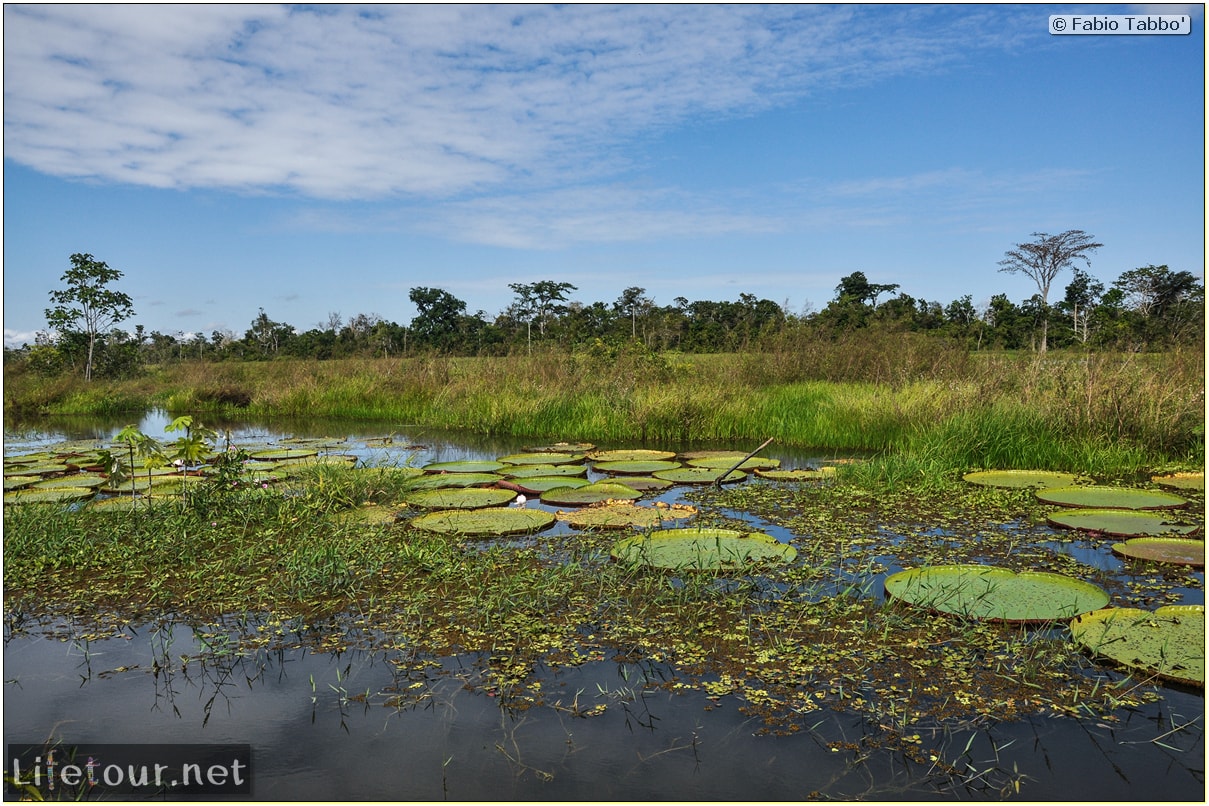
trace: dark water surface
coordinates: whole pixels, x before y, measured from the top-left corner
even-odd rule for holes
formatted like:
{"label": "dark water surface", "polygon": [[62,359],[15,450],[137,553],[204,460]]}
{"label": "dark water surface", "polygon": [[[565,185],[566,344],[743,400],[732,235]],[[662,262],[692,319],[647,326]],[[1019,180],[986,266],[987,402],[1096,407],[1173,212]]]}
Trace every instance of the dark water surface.
{"label": "dark water surface", "polygon": [[[484,686],[487,658],[475,654],[437,659],[425,666],[394,651],[328,653],[299,648],[181,662],[204,649],[184,623],[132,624],[120,637],[87,641],[77,624],[6,612],[3,661],[4,742],[252,744],[252,798],[259,800],[991,800],[1204,801],[1204,699],[1199,692],[1165,687],[1163,701],[1116,712],[1117,721],[1048,716],[1001,724],[990,713],[942,726],[914,725],[919,750],[909,753],[883,746],[884,727],[857,715],[824,708],[806,715],[802,731],[774,736],[732,696],[711,699],[703,690],[671,689],[677,670],[666,665],[601,658],[576,667],[540,668],[541,703],[518,702]],[[500,456],[524,448],[518,440],[475,440],[400,427],[394,429],[422,448],[392,457],[413,464]],[[239,442],[283,436],[383,436],[390,426],[335,422],[217,423]],[[6,425],[7,453],[67,437],[107,439],[127,422],[55,421],[53,428]],[[787,466],[805,466],[824,457],[769,448]],[[157,438],[169,418],[152,413],[139,426]],[[390,459],[381,449],[357,451],[367,461]],[[1186,603],[1204,603],[1202,588],[1186,590]],[[933,757],[962,771],[958,778],[943,772]]]}

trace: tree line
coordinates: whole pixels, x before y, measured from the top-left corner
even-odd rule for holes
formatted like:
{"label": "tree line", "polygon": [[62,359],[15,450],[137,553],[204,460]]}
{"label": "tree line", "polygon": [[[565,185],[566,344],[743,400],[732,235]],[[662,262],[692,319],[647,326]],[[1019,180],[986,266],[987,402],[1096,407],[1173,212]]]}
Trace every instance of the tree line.
{"label": "tree line", "polygon": [[[573,301],[574,285],[553,280],[508,284],[514,300],[496,316],[468,312],[466,303],[442,288],[414,287],[408,296],[418,312],[406,326],[373,313],[329,314],[327,320],[305,330],[273,320],[262,307],[242,335],[226,330],[189,334],[117,327],[135,314],[130,296],[108,287],[123,275],[87,253],[71,255],[72,266],[61,278],[67,287],[49,292],[54,305],[45,311],[49,330],[39,334],[34,344],[4,351],[6,360],[46,374],[77,372],[88,378],[129,376],[145,366],[189,360],[246,361],[297,358],[389,357],[431,353],[454,355],[499,355],[548,348],[609,350],[637,342],[649,351],[724,352],[761,349],[773,337],[798,329],[815,338],[837,338],[841,333],[868,328],[921,332],[978,350],[1045,350],[1051,348],[1151,351],[1204,343],[1204,286],[1194,274],[1155,264],[1126,271],[1107,286],[1075,262],[1090,264],[1086,254],[1100,245],[1078,230],[1055,236],[1034,232],[1034,241],[1016,246],[1001,263],[1001,271],[1025,274],[1037,282],[1038,293],[1017,304],[1001,293],[978,305],[968,294],[944,304],[910,296],[896,284],[872,284],[860,270],[841,278],[833,298],[820,310],[794,313],[784,305],[743,292],[736,301],[674,299],[670,305],[658,305],[642,287],[628,287],[612,303]],[[1066,267],[1072,272],[1061,299],[1049,300],[1054,277]]]}

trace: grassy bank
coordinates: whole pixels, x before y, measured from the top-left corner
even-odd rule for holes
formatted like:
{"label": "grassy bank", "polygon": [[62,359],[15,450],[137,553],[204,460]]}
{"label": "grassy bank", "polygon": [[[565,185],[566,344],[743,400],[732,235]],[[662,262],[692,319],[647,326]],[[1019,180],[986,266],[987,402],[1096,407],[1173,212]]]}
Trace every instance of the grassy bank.
{"label": "grassy bank", "polygon": [[102,414],[162,407],[174,414],[215,412],[227,416],[319,416],[382,420],[385,429],[404,424],[459,429],[480,433],[619,444],[727,440],[757,442],[770,437],[785,445],[882,453],[886,458],[883,481],[970,468],[1035,467],[1123,478],[1156,467],[1204,465],[1204,356],[1200,354],[969,356],[963,352],[921,352],[888,344],[868,345],[863,359],[851,344],[803,351],[701,356],[659,356],[637,351],[614,354],[553,353],[499,358],[419,358],[319,362],[187,363],[153,370],[140,378],[114,382],[8,374],[4,393],[6,413]]}

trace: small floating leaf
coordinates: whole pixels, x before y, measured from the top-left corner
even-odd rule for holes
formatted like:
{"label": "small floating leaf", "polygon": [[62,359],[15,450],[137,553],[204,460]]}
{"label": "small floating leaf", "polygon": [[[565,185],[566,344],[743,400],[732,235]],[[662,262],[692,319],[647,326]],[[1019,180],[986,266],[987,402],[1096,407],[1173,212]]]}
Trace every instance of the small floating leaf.
{"label": "small floating leaf", "polygon": [[1157,608],[1154,612],[1133,608],[1110,608],[1082,615],[1070,622],[1072,637],[1076,643],[1091,652],[1128,668],[1141,670],[1172,681],[1204,687],[1205,674],[1205,609],[1198,605],[1178,605]]}
{"label": "small floating leaf", "polygon": [[1048,572],[1019,572],[986,565],[953,565],[918,568],[893,574],[885,580],[886,594],[912,604],[937,611],[972,618],[1011,622],[1043,622],[1069,618],[1107,605],[1110,597],[1104,590],[1088,582]]}
{"label": "small floating leaf", "polygon": [[1198,532],[1201,527],[1197,525],[1175,524],[1159,513],[1148,511],[1117,509],[1068,509],[1052,512],[1047,517],[1048,524],[1057,527],[1096,532],[1118,537],[1131,537],[1140,535],[1191,534]]}
{"label": "small floating leaf", "polygon": [[1043,502],[1070,507],[1124,509],[1159,509],[1178,508],[1188,505],[1188,500],[1170,493],[1160,491],[1102,486],[1070,486],[1064,487],[1040,489],[1035,492],[1036,497]]}
{"label": "small floating leaf", "polygon": [[404,499],[408,504],[427,509],[476,509],[484,507],[499,506],[507,503],[516,497],[516,491],[494,488],[473,488],[449,488],[419,491],[408,494]]}
{"label": "small floating leaf", "polygon": [[432,532],[472,536],[497,536],[535,532],[548,527],[556,521],[552,513],[535,509],[494,507],[476,510],[443,510],[422,515],[412,520],[412,527]]}
{"label": "small floating leaf", "polygon": [[1135,559],[1197,567],[1203,567],[1205,560],[1205,544],[1203,540],[1184,538],[1142,537],[1111,545],[1112,550],[1119,555]]}
{"label": "small floating leaf", "polygon": [[1074,485],[1078,477],[1073,474],[1057,472],[1032,470],[990,470],[971,472],[963,476],[964,480],[970,483],[993,487],[1016,488],[1038,487],[1042,488],[1055,487],[1064,487]]}
{"label": "small floating leaf", "polygon": [[614,544],[610,555],[615,561],[640,563],[652,567],[675,570],[712,570],[770,563],[785,563],[793,560],[797,553],[793,547],[763,533],[743,533],[736,530],[711,528],[684,528],[664,530],[625,538]]}

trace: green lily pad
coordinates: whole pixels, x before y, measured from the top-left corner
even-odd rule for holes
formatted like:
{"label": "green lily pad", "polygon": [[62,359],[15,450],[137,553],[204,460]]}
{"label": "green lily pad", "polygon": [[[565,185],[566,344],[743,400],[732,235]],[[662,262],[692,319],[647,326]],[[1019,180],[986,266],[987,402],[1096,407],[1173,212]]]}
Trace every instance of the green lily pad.
{"label": "green lily pad", "polygon": [[318,456],[318,450],[306,448],[286,448],[282,449],[273,449],[255,452],[250,454],[253,459],[268,460],[279,460]]}
{"label": "green lily pad", "polygon": [[1010,470],[990,470],[971,472],[963,476],[964,480],[970,483],[986,486],[1009,488],[1020,488],[1037,487],[1041,488],[1058,487],[1067,487],[1075,484],[1078,478],[1075,474],[1048,471],[1028,470]]}
{"label": "green lily pad", "polygon": [[971,618],[1010,622],[1046,622],[1065,619],[1106,606],[1110,596],[1100,587],[1084,581],[1048,572],[1016,571],[985,565],[952,565],[911,569],[891,575],[885,581],[886,595],[932,610]]}
{"label": "green lily pad", "polygon": [[494,488],[475,488],[449,488],[419,491],[408,494],[404,499],[408,504],[427,509],[475,509],[506,504],[516,497],[516,491]]}
{"label": "green lily pad", "polygon": [[346,524],[369,525],[382,525],[389,526],[398,523],[404,511],[394,507],[368,504],[352,508],[339,513],[335,518],[339,521]]}
{"label": "green lily pad", "polygon": [[549,477],[517,478],[512,479],[511,483],[518,487],[519,491],[527,495],[538,496],[548,491],[556,489],[569,489],[587,486],[590,482],[586,479],[570,476],[553,476]]}
{"label": "green lily pad", "polygon": [[673,482],[651,476],[618,476],[609,480],[610,482],[629,487],[637,491],[642,492],[659,491],[668,489],[674,486]]}
{"label": "green lily pad", "polygon": [[484,486],[494,484],[500,481],[503,477],[493,473],[436,473],[424,475],[409,479],[402,485],[409,490],[436,489],[450,487],[463,487]]}
{"label": "green lily pad", "polygon": [[594,451],[587,454],[587,458],[593,462],[655,461],[663,461],[675,459],[675,453],[666,451],[639,449],[632,450],[616,450]]}
{"label": "green lily pad", "polygon": [[1199,539],[1154,537],[1139,537],[1120,543],[1112,544],[1112,550],[1119,555],[1135,559],[1197,567],[1203,567],[1205,563],[1205,542]]}
{"label": "green lily pad", "polygon": [[558,465],[582,462],[585,457],[584,453],[578,453],[547,451],[536,451],[498,457],[498,461],[509,465]]}
{"label": "green lily pad", "polygon": [[[716,469],[697,467],[684,467],[676,469],[655,472],[653,475],[657,478],[679,484],[711,484],[719,480],[726,471],[722,469]],[[721,483],[733,483],[742,481],[747,478],[747,474],[742,471],[737,470],[727,474]]]}
{"label": "green lily pad", "polygon": [[581,464],[563,464],[559,465],[540,464],[536,465],[523,465],[504,468],[501,473],[511,479],[520,479],[534,477],[549,477],[562,476],[575,477],[586,476],[588,469],[587,465]]}
{"label": "green lily pad", "polygon": [[108,477],[98,474],[73,474],[56,478],[39,481],[33,484],[33,488],[40,489],[55,489],[69,487],[81,487],[95,489],[105,485],[108,481]]}
{"label": "green lily pad", "polygon": [[60,503],[86,499],[94,495],[96,490],[89,487],[60,487],[53,489],[45,489],[27,488],[4,493],[4,504],[39,503]]}
{"label": "green lily pad", "polygon": [[422,515],[410,521],[413,527],[432,532],[470,536],[497,536],[537,532],[550,526],[556,521],[552,513],[535,509],[494,507],[475,510],[443,510]]}
{"label": "green lily pad", "polygon": [[823,467],[817,470],[801,469],[789,469],[781,470],[756,468],[753,472],[759,478],[776,481],[816,481],[834,479],[836,471],[834,467]]}
{"label": "green lily pad", "polygon": [[558,511],[557,518],[578,529],[652,528],[692,518],[697,514],[697,508],[689,506],[658,503],[652,506],[641,505],[630,501],[613,501],[605,504],[595,505],[569,512]]}
{"label": "green lily pad", "polygon": [[1193,534],[1200,530],[1200,525],[1174,524],[1161,514],[1151,511],[1116,509],[1067,509],[1050,513],[1046,520],[1052,526],[1100,533],[1121,537],[1130,537],[1142,535],[1183,534]]}
{"label": "green lily pad", "polygon": [[593,469],[601,473],[623,475],[650,475],[658,471],[674,470],[683,466],[678,462],[667,460],[636,460],[634,461],[619,461],[597,462],[592,465]]}
{"label": "green lily pad", "polygon": [[46,475],[65,472],[70,469],[68,465],[60,463],[55,463],[43,462],[41,463],[31,464],[18,466],[6,467],[3,475],[10,476]]}
{"label": "green lily pad", "polygon": [[1185,472],[1162,475],[1151,476],[1152,481],[1162,486],[1180,489],[1205,490],[1205,480],[1203,472]]}
{"label": "green lily pad", "polygon": [[[686,460],[690,466],[722,470],[729,470],[735,467],[735,464],[744,459],[745,454],[741,454],[732,458],[728,456],[720,457],[703,457]],[[780,460],[757,456],[746,459],[739,465],[738,469],[748,470],[763,469],[768,470],[778,468],[781,464]]]}
{"label": "green lily pad", "polygon": [[553,443],[555,444],[531,446],[526,446],[523,450],[527,452],[542,453],[542,452],[584,454],[594,450],[596,446],[591,443],[581,442],[577,443],[563,442]]}
{"label": "green lily pad", "polygon": [[88,509],[106,512],[125,512],[140,509],[146,509],[151,506],[162,503],[163,499],[154,499],[143,497],[133,497],[126,495],[101,498],[94,498],[85,505]]}
{"label": "green lily pad", "polygon": [[463,460],[459,461],[438,462],[425,465],[422,469],[428,473],[471,473],[475,474],[492,473],[501,470],[505,467],[504,463],[490,460]]}
{"label": "green lily pad", "polygon": [[1140,670],[1171,681],[1203,687],[1205,678],[1205,609],[1198,605],[1174,605],[1157,608],[1154,612],[1133,608],[1110,608],[1082,615],[1072,620],[1070,626],[1073,639],[1077,644],[1094,654],[1131,669]]}
{"label": "green lily pad", "polygon": [[664,530],[628,537],[616,542],[611,551],[612,559],[623,562],[635,562],[652,567],[675,570],[718,570],[772,563],[778,564],[792,561],[798,552],[793,547],[763,533],[743,533],[736,530],[712,528],[682,528]]}
{"label": "green lily pad", "polygon": [[1160,491],[1102,486],[1071,486],[1036,490],[1035,494],[1038,499],[1046,503],[1071,507],[1121,509],[1166,509],[1183,507],[1189,504],[1187,500],[1173,494]]}
{"label": "green lily pad", "polygon": [[621,484],[610,482],[595,482],[579,488],[563,488],[553,489],[542,494],[541,499],[542,503],[554,506],[584,506],[613,499],[619,500],[634,499],[641,497],[641,492]]}

